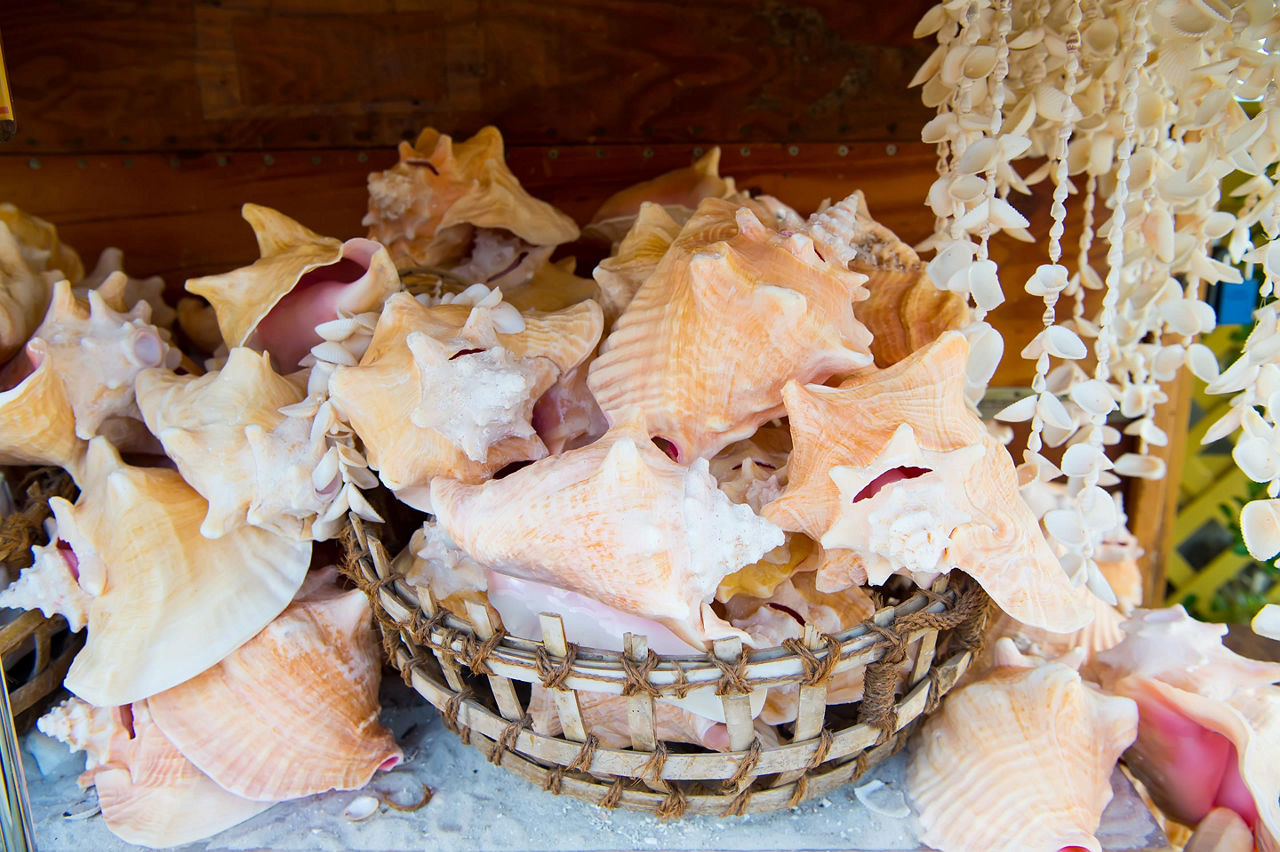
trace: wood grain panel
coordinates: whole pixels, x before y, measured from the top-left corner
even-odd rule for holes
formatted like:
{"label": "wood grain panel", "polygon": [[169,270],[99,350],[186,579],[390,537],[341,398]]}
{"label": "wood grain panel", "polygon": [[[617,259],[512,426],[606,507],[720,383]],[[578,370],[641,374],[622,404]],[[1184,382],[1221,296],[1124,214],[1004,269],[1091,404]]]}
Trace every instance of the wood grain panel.
{"label": "wood grain panel", "polygon": [[[56,223],[67,242],[79,249],[89,263],[107,245],[121,247],[132,274],[160,274],[176,287],[188,277],[222,271],[250,262],[256,255],[251,232],[238,215],[240,204],[249,201],[276,207],[319,232],[344,238],[362,234],[366,174],[395,162],[393,151],[383,149],[189,155],[0,156],[0,182],[5,198]],[[873,215],[911,243],[924,239],[933,227],[932,215],[920,202],[935,176],[933,149],[926,145],[732,145],[723,149],[722,172],[736,177],[741,187],[777,196],[807,214],[827,198],[838,199],[855,189],[864,190]],[[583,224],[606,196],[636,181],[688,164],[703,148],[683,146],[561,146],[549,148],[513,148],[508,153],[512,169],[531,192],[554,203]],[[1000,238],[992,246],[1010,300],[990,318],[1006,337],[1007,356],[994,381],[995,385],[1028,385],[1031,366],[1016,355],[1040,328],[1041,302],[1023,293],[1020,285],[1043,259],[1043,249]],[[1039,195],[1015,200],[1032,221],[1032,231],[1043,236],[1048,227],[1045,199]],[[583,275],[599,257],[599,248],[579,244],[566,250],[580,258]]]}
{"label": "wood grain panel", "polygon": [[391,145],[429,123],[461,133],[495,122],[514,144],[595,143],[806,142],[848,140],[914,141],[929,114],[906,84],[931,47],[911,40],[911,29],[932,0],[879,4],[826,0],[772,0],[748,4],[717,0],[458,0],[177,0],[157,2],[27,0],[0,4],[0,20],[19,125],[15,148],[26,152],[263,150]]}

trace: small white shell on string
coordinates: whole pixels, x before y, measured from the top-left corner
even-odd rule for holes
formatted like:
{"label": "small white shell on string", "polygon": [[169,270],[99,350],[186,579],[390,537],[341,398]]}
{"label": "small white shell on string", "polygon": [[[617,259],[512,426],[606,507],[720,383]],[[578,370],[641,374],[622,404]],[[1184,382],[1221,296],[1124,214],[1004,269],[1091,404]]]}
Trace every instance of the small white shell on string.
{"label": "small white shell on string", "polygon": [[1274,604],[1267,604],[1255,615],[1251,623],[1251,628],[1255,634],[1276,640],[1280,640],[1280,605]]}
{"label": "small white shell on string", "polygon": [[1080,477],[1087,476],[1091,471],[1111,468],[1113,465],[1100,448],[1089,443],[1079,443],[1071,445],[1064,453],[1060,465],[1062,472],[1069,476]]}
{"label": "small white shell on string", "polygon": [[1255,482],[1268,482],[1280,475],[1280,457],[1271,441],[1261,437],[1245,437],[1238,442],[1232,451],[1232,456],[1239,468]]}
{"label": "small white shell on string", "polygon": [[1280,553],[1280,499],[1264,499],[1251,501],[1243,507],[1241,514],[1241,527],[1245,544],[1251,556],[1260,561],[1270,560]]}
{"label": "small white shell on string", "polygon": [[1164,460],[1154,456],[1126,453],[1116,460],[1114,468],[1115,472],[1122,476],[1152,480],[1163,478],[1167,467]]}
{"label": "small white shell on string", "polygon": [[1104,417],[1116,408],[1116,402],[1109,386],[1103,381],[1096,379],[1077,382],[1071,386],[1069,393],[1072,400],[1086,412],[1097,417]]}

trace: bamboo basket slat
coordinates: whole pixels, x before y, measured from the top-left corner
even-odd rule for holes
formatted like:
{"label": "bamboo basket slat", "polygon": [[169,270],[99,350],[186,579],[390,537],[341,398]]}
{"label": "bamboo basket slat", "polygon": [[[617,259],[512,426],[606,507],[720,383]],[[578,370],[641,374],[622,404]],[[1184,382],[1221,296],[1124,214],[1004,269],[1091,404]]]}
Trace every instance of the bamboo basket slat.
{"label": "bamboo basket slat", "polygon": [[[412,687],[441,712],[446,726],[497,764],[555,793],[564,793],[602,805],[650,811],[664,817],[697,814],[741,815],[785,808],[849,782],[901,747],[918,721],[927,715],[965,672],[979,646],[989,602],[977,585],[943,576],[932,589],[918,589],[905,600],[880,608],[869,620],[831,637],[813,630],[777,649],[743,650],[740,640],[717,641],[707,656],[660,656],[649,651],[644,637],[626,636],[622,652],[582,648],[566,641],[561,619],[552,613],[541,616],[544,642],[507,636],[484,604],[468,605],[465,620],[441,607],[430,589],[412,586],[396,573],[375,530],[353,516],[343,571],[368,594],[381,628],[386,656]],[[695,695],[718,697],[729,736],[730,751],[716,752],[661,741],[656,732],[654,700]],[[607,748],[586,728],[580,708],[579,691],[626,696],[630,748]],[[753,718],[751,696],[762,689],[799,686],[798,714],[789,736],[774,746],[764,746]],[[537,683],[549,689],[564,733],[553,736],[536,732],[518,687]],[[856,667],[865,667],[865,694],[852,716],[847,705],[835,714],[826,703],[829,678]],[[906,687],[898,690],[902,670],[908,672]]]}

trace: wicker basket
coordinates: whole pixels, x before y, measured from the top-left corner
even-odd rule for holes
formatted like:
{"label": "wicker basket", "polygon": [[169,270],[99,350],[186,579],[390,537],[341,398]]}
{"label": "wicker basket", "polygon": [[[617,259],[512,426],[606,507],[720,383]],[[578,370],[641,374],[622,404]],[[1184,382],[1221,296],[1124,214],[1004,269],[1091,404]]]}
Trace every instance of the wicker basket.
{"label": "wicker basket", "polygon": [[[0,629],[0,654],[10,694],[10,703],[17,730],[22,732],[30,728],[61,688],[66,671],[84,643],[84,633],[71,633],[63,617],[45,618],[38,609],[23,613]],[[42,524],[49,515],[48,499],[57,495],[72,500],[78,491],[70,476],[58,468],[46,467],[34,469],[4,468],[6,480],[14,484],[13,495],[16,511],[0,519],[0,561],[13,579],[32,562],[31,546],[48,543]]]}
{"label": "wicker basket", "polygon": [[[464,621],[438,605],[428,588],[410,586],[396,572],[372,526],[353,516],[344,572],[368,593],[383,634],[385,654],[407,682],[442,713],[446,726],[497,764],[557,794],[566,793],[605,807],[621,807],[675,817],[687,814],[743,815],[787,808],[849,782],[900,748],[918,720],[930,713],[967,668],[980,643],[989,600],[977,585],[944,577],[930,590],[917,590],[902,601],[881,608],[863,624],[834,636],[808,634],[779,648],[745,651],[738,640],[721,640],[706,657],[663,657],[647,650],[644,638],[627,635],[627,652],[596,651],[566,643],[559,616],[542,615],[542,643],[505,635],[486,606],[472,605]],[[693,689],[713,689],[722,703],[732,749],[727,754],[661,741],[655,736],[654,698],[686,696]],[[607,749],[584,731],[577,698],[577,691],[616,693],[628,697],[632,749]],[[799,685],[799,715],[782,746],[763,747],[753,725],[749,694],[754,688]],[[545,737],[532,730],[527,701],[529,683],[540,683],[552,691],[565,735]],[[864,698],[858,704],[827,707],[827,682],[835,673],[866,665]],[[904,695],[898,695],[899,673],[912,660]]]}

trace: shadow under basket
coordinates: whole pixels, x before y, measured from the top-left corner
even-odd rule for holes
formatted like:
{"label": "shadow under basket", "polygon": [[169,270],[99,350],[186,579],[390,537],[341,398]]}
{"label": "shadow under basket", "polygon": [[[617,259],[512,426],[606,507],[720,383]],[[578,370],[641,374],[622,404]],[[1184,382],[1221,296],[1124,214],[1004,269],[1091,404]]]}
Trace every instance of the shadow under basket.
{"label": "shadow under basket", "polygon": [[[465,620],[440,606],[428,588],[410,585],[394,569],[373,525],[352,516],[344,572],[369,595],[387,657],[408,683],[441,712],[446,726],[497,764],[556,794],[565,793],[604,807],[646,811],[665,818],[704,814],[734,816],[785,809],[846,784],[900,749],[917,723],[930,713],[966,670],[980,644],[990,600],[975,583],[960,575],[944,576],[929,590],[914,588],[858,626],[834,635],[817,634],[810,624],[804,637],[767,649],[744,649],[738,639],[720,640],[706,656],[660,656],[648,650],[645,638],[627,634],[625,652],[593,650],[567,643],[559,616],[541,615],[543,642],[506,635],[487,606],[470,604]],[[655,735],[655,699],[686,697],[697,692],[721,703],[731,750],[719,753],[684,743],[666,743]],[[584,728],[578,694],[592,692],[626,696],[632,748],[606,748]],[[779,745],[764,745],[752,717],[751,692],[768,688],[798,686],[798,716],[795,723],[777,727]],[[528,684],[541,684],[551,692],[564,734],[546,737],[532,730]],[[863,699],[855,704],[826,705],[828,683],[835,674],[865,666]]]}
{"label": "shadow under basket", "polygon": [[[46,618],[39,610],[29,610],[0,626],[0,653],[16,728],[19,734],[28,730],[59,694],[67,670],[84,643],[84,632],[72,633],[63,617]],[[6,468],[4,474],[13,483],[15,511],[0,519],[0,562],[13,580],[32,563],[31,546],[48,544],[42,523],[50,514],[48,499],[58,496],[74,501],[77,490],[70,476],[59,468]]]}

